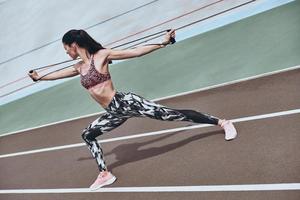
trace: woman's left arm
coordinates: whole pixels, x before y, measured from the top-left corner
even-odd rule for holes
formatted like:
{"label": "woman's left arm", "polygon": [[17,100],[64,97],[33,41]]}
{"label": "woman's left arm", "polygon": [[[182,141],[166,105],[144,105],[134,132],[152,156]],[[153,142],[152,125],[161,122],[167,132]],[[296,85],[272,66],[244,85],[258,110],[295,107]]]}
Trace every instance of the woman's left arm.
{"label": "woman's left arm", "polygon": [[110,60],[115,60],[126,59],[135,57],[139,57],[147,54],[156,50],[164,47],[168,44],[170,43],[171,37],[175,38],[175,30],[172,30],[165,34],[164,42],[160,44],[149,45],[145,46],[140,46],[136,48],[132,49],[120,50],[114,50],[110,49],[107,58]]}

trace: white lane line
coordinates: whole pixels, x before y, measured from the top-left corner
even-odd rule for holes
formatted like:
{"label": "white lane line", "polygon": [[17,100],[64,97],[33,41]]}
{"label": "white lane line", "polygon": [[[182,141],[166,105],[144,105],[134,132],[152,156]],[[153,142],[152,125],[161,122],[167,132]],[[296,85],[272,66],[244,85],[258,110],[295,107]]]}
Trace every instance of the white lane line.
{"label": "white lane line", "polygon": [[[265,77],[281,73],[299,69],[300,65],[295,66],[284,69],[278,70],[257,75],[244,78],[236,80],[210,86],[186,92],[181,93],[160,98],[155,99],[151,100],[156,102],[169,99],[178,97],[195,93],[204,91],[221,87],[228,86],[233,84],[240,83],[247,81]],[[104,113],[104,110],[100,112],[94,113],[78,117],[68,119],[51,123],[39,126],[29,128],[16,131],[12,132],[4,133],[0,135],[0,138],[6,136],[27,131],[34,130],[39,128],[43,128],[45,127],[63,123],[72,121],[82,119],[99,115]]]}
{"label": "white lane line", "polygon": [[300,190],[300,183],[280,183],[278,184],[255,184],[233,185],[218,185],[196,186],[172,186],[150,187],[120,187],[102,188],[96,191],[92,191],[87,188],[77,188],[55,189],[20,189],[4,190],[0,190],[0,194],[16,194],[49,193],[83,193],[102,192],[100,193],[109,192],[118,192],[122,193],[129,192],[216,192],[221,191],[219,192],[246,191],[273,191],[296,190]]}
{"label": "white lane line", "polygon": [[[151,132],[132,135],[102,140],[99,140],[99,143],[105,143],[124,140],[132,139],[137,138],[149,136],[159,135],[162,134],[175,132],[187,130],[202,128],[212,126],[214,125],[204,124],[198,124],[200,125],[196,125],[185,127],[184,127],[169,129],[158,131]],[[76,144],[66,145],[47,148],[40,149],[21,152],[6,154],[0,155],[0,158],[5,158],[31,154],[44,152],[72,148],[84,146],[87,144],[83,143],[78,143]],[[296,114],[300,113],[300,109],[293,109],[295,110],[291,110],[285,111],[272,113],[260,115],[251,116],[247,117],[239,118],[231,120],[231,121],[236,123],[241,122],[249,121],[258,120],[276,117],[289,115]]]}

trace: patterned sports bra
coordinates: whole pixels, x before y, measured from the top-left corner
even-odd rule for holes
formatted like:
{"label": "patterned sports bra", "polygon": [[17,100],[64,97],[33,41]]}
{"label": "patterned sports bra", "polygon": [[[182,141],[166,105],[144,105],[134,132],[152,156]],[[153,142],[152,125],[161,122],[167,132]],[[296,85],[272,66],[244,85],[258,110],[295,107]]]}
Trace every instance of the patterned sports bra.
{"label": "patterned sports bra", "polygon": [[87,74],[83,75],[80,72],[81,78],[81,82],[82,86],[88,89],[96,85],[104,82],[110,79],[111,79],[111,77],[109,73],[108,74],[104,74],[100,73],[96,70],[94,62],[93,56],[92,54],[92,58],[89,70],[88,70]]}

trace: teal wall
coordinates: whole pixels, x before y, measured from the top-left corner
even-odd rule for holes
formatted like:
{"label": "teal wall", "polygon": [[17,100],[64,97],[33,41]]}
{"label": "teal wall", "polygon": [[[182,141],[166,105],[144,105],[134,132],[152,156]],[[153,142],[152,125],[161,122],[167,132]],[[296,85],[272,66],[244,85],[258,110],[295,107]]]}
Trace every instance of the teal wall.
{"label": "teal wall", "polygon": [[[158,98],[242,78],[299,65],[300,61],[300,0],[285,5],[214,30],[180,42],[142,57],[133,59],[111,66],[111,73],[118,91],[132,91],[150,99]],[[27,128],[98,112],[102,110],[89,96],[87,92],[80,86],[79,79],[75,78],[64,83],[0,107],[0,134]]]}

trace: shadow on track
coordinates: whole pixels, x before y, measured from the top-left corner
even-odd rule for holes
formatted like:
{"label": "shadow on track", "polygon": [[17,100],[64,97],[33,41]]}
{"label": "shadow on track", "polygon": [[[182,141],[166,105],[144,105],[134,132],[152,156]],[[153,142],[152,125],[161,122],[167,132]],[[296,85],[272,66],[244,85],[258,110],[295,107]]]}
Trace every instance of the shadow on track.
{"label": "shadow on track", "polygon": [[[185,131],[181,131],[174,133],[165,135],[161,137],[150,140],[143,142],[138,142],[126,144],[119,145],[111,151],[107,153],[104,153],[105,157],[109,155],[115,155],[115,159],[118,160],[107,167],[111,170],[126,164],[142,160],[163,154],[169,152],[185,145],[191,142],[211,136],[224,133],[220,130],[216,131],[208,132],[193,136],[188,138],[174,143],[166,144],[160,147],[152,147],[145,149],[140,149],[144,146],[158,142],[171,137]],[[83,157],[78,159],[78,161],[93,159],[92,157]]]}

